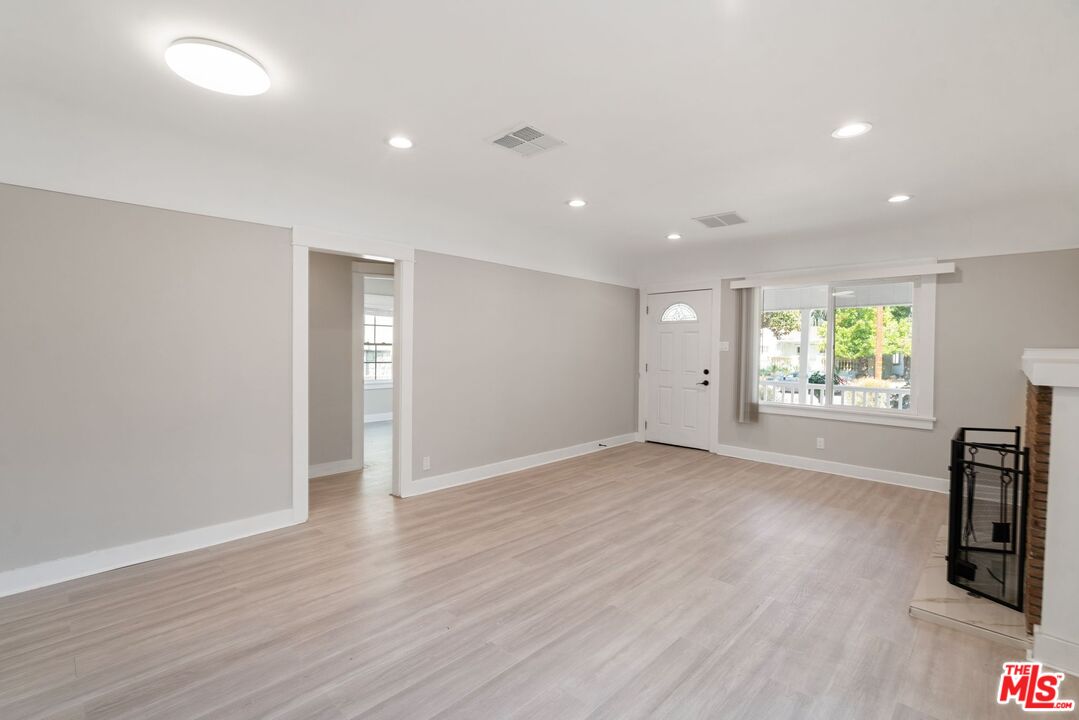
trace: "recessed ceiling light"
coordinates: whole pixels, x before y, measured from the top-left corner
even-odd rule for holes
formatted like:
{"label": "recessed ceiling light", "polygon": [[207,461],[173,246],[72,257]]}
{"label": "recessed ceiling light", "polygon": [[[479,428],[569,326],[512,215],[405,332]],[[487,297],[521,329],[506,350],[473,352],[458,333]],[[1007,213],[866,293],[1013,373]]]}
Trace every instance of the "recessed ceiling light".
{"label": "recessed ceiling light", "polygon": [[844,290],[838,291],[832,293],[834,297],[840,297],[851,296],[855,294],[855,290]]}
{"label": "recessed ceiling light", "polygon": [[390,146],[396,149],[409,149],[413,147],[413,141],[406,136],[399,135],[391,137],[387,142]]}
{"label": "recessed ceiling light", "polygon": [[906,194],[897,194],[888,198],[888,203],[903,203],[911,200],[913,196]]}
{"label": "recessed ceiling light", "polygon": [[197,38],[182,38],[172,43],[165,53],[166,64],[178,75],[188,81],[203,88],[227,94],[243,96],[260,95],[270,88],[270,79],[265,69],[254,58],[235,48],[212,40]]}
{"label": "recessed ceiling light", "polygon": [[832,137],[838,139],[848,139],[861,136],[869,132],[872,128],[872,124],[866,121],[856,121],[845,124],[832,132]]}
{"label": "recessed ceiling light", "polygon": [[667,239],[672,241],[676,241],[681,239],[682,237],[680,234],[676,233],[672,233],[667,235]]}
{"label": "recessed ceiling light", "polygon": [[575,198],[568,201],[567,203],[570,207],[575,208],[580,208],[586,206],[587,202],[584,200],[579,198]]}

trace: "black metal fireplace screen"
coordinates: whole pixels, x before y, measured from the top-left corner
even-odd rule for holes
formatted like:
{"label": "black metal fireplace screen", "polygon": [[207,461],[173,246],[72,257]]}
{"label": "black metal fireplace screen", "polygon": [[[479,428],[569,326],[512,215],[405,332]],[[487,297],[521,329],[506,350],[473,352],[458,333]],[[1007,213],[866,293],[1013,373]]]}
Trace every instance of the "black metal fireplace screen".
{"label": "black metal fireplace screen", "polygon": [[1023,608],[1025,544],[1025,522],[1029,473],[1029,450],[1020,446],[1021,428],[1009,429],[981,428],[959,428],[952,441],[950,473],[950,501],[947,567],[949,582],[970,592],[1018,610]]}

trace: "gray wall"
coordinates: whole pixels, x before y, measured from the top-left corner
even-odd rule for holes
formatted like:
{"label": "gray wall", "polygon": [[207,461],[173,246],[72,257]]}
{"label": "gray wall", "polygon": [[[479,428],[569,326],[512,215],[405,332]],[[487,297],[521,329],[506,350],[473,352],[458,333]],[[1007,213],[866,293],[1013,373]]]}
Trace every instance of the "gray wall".
{"label": "gray wall", "polygon": [[0,571],[288,508],[291,504],[290,314],[291,258],[289,230],[15,187],[0,184],[0,328],[3,389],[0,398]]}
{"label": "gray wall", "polygon": [[384,387],[382,388],[365,388],[364,395],[364,412],[365,416],[378,415],[393,412],[393,391],[392,387]]}
{"label": "gray wall", "polygon": [[310,252],[309,261],[309,463],[313,465],[351,459],[352,452],[352,257]]}
{"label": "gray wall", "polygon": [[[735,371],[738,341],[735,294],[725,287],[722,300],[721,336],[732,344],[730,352],[724,354],[721,369],[722,403],[718,441],[725,444],[943,478],[947,476],[949,440],[959,426],[1007,427],[1023,424],[1026,381],[1019,364],[1024,347],[1079,347],[1079,249],[1047,252],[956,260],[958,272],[938,280],[935,377],[935,428],[930,431],[797,417],[762,414],[758,424],[738,424],[735,419]],[[816,437],[825,437],[826,450],[815,450]]]}
{"label": "gray wall", "polygon": [[[414,412],[414,476],[422,478],[636,431],[637,345],[638,290],[427,252],[416,252],[415,291]],[[422,471],[422,456],[431,456],[432,470]]]}

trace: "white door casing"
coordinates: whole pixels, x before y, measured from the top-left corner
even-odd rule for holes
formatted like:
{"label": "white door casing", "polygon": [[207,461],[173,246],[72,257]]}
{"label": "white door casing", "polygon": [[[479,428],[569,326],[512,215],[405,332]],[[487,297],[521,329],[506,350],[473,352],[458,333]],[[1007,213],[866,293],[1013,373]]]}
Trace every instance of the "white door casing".
{"label": "white door casing", "polygon": [[293,369],[292,376],[293,519],[295,523],[307,522],[309,511],[309,468],[308,464],[309,380],[308,350],[309,345],[308,310],[309,305],[308,256],[311,250],[351,256],[363,260],[394,261],[395,344],[394,349],[393,469],[392,494],[403,497],[414,494],[412,468],[412,363],[415,260],[413,248],[384,241],[368,239],[305,227],[294,227],[292,235],[293,257],[292,328]]}
{"label": "white door casing", "polygon": [[710,367],[712,290],[653,294],[647,299],[648,343],[646,371],[648,393],[645,440],[708,450],[710,446],[711,393],[708,387],[717,380]]}

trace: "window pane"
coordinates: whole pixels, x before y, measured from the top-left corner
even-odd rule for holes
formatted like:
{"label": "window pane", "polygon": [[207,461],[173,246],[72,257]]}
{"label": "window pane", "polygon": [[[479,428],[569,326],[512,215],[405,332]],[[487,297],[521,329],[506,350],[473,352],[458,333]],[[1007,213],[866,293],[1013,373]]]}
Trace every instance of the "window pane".
{"label": "window pane", "polygon": [[374,362],[376,359],[376,346],[372,345],[364,345],[364,362]]}
{"label": "window pane", "polygon": [[911,392],[911,362],[913,327],[912,299],[913,283],[882,283],[873,285],[836,287],[834,291],[836,306],[834,352],[835,373],[839,381],[833,396],[833,404],[874,409],[910,410]]}
{"label": "window pane", "polygon": [[684,303],[675,303],[666,308],[660,319],[661,322],[688,322],[697,321],[697,315],[692,307]]}
{"label": "window pane", "polygon": [[375,327],[371,325],[364,325],[364,344],[371,344],[375,342]]}
{"label": "window pane", "polygon": [[384,363],[378,363],[376,377],[379,380],[392,380],[392,365]]}
{"label": "window pane", "polygon": [[759,398],[761,402],[795,404],[826,405],[826,349],[828,328],[827,315],[827,285],[791,288],[766,288],[762,291],[759,348]]}
{"label": "window pane", "polygon": [[384,312],[368,308],[365,317],[365,324],[384,326],[393,326],[393,317]]}
{"label": "window pane", "polygon": [[802,314],[799,309],[763,310],[760,321],[759,358],[760,398],[761,402],[800,403],[800,388],[799,383],[801,331]]}
{"label": "window pane", "polygon": [[393,327],[385,327],[379,326],[375,328],[375,342],[381,344],[392,344],[393,340]]}
{"label": "window pane", "polygon": [[371,380],[375,379],[376,370],[375,369],[375,364],[371,362],[364,362],[364,380]]}
{"label": "window pane", "polygon": [[388,363],[392,362],[392,346],[377,346],[376,361],[380,363]]}

